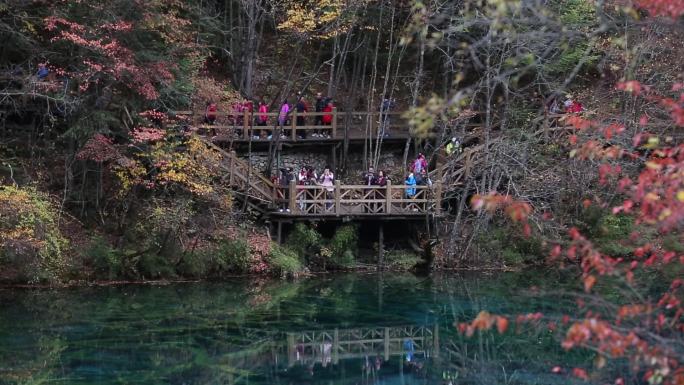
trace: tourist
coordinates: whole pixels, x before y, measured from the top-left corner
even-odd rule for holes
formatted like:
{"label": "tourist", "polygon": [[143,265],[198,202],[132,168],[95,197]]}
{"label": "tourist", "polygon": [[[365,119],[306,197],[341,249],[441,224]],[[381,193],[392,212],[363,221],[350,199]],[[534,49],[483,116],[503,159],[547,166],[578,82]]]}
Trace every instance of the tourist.
{"label": "tourist", "polygon": [[414,173],[414,176],[416,181],[416,185],[423,185],[423,175],[422,171],[420,172]]}
{"label": "tourist", "polygon": [[289,168],[281,168],[281,175],[279,180],[281,188],[283,192],[283,201],[279,210],[281,212],[285,211],[289,213],[291,211],[289,207],[289,199],[290,195],[289,192],[289,188],[290,182],[294,180],[294,176],[292,172],[292,169],[288,167]]}
{"label": "tourist", "polygon": [[362,175],[363,183],[364,185],[369,186],[374,185],[376,177],[375,172],[373,166],[369,167],[367,172],[366,172]]}
{"label": "tourist", "polygon": [[[383,170],[379,170],[375,179],[374,184],[380,187],[376,188],[374,197],[377,200],[386,198],[385,189],[380,189],[386,187],[388,180]],[[382,212],[381,208],[384,207],[383,202],[376,202],[375,208],[375,212]]]}
{"label": "tourist", "polygon": [[[306,103],[304,99],[300,93],[296,106],[296,110],[297,114],[296,123],[297,126],[306,126],[306,120],[305,115],[308,110]],[[299,139],[306,139],[306,130],[299,130]]]}
{"label": "tourist", "polygon": [[[258,126],[267,126],[268,118],[268,107],[262,97],[259,103],[258,110],[259,114],[257,117],[256,121]],[[268,130],[261,130],[260,135],[262,137],[270,136],[269,135],[267,131]]]}
{"label": "tourist", "polygon": [[308,172],[306,167],[302,167],[297,177],[297,183],[298,187],[297,192],[297,198],[299,205],[300,210],[304,211],[305,207],[304,200],[306,199],[307,191],[303,186],[309,185],[308,178]]}
{"label": "tourist", "polygon": [[50,72],[45,63],[39,63],[38,66],[38,70],[36,74],[38,80],[43,81],[47,78]]}
{"label": "tourist", "polygon": [[332,206],[332,202],[328,201],[332,199],[334,190],[334,174],[330,171],[329,167],[326,167],[321,175],[319,179],[319,184],[325,188],[326,192],[326,210],[330,210]]}
{"label": "tourist", "polygon": [[457,139],[457,137],[452,137],[450,141],[447,144],[445,150],[447,156],[451,156],[453,154],[459,155],[462,151],[460,140]]}
{"label": "tourist", "polygon": [[565,109],[566,113],[580,113],[584,111],[584,107],[583,107],[582,103],[573,100],[572,95],[567,95],[564,104]]}
{"label": "tourist", "polygon": [[417,185],[426,186],[432,186],[432,182],[429,177],[429,175],[425,169],[423,169],[420,174],[416,174],[416,181]]}
{"label": "tourist", "polygon": [[[327,126],[328,126],[332,125],[333,119],[334,118],[332,113],[334,109],[334,107],[332,99],[328,99],[327,105],[323,108],[323,113],[324,111],[325,115],[323,115],[323,124]],[[322,133],[321,137],[331,138],[330,130],[329,132],[323,135]]]}
{"label": "tourist", "polygon": [[314,185],[317,183],[318,177],[317,173],[316,173],[314,168],[312,166],[308,167],[307,178],[307,179],[310,185]]}
{"label": "tourist", "polygon": [[308,173],[307,168],[306,166],[301,168],[299,173],[297,177],[297,184],[300,185],[305,185],[308,179]]}
{"label": "tourist", "polygon": [[243,112],[244,106],[242,102],[241,101],[237,101],[233,104],[232,108],[233,112],[232,116],[233,124],[237,132],[238,127],[240,128],[240,132],[243,125]]}
{"label": "tourist", "polygon": [[561,114],[563,113],[563,109],[561,107],[557,97],[555,95],[547,105],[547,109],[550,114]]}
{"label": "tourist", "polygon": [[424,155],[420,152],[413,162],[411,166],[411,171],[416,174],[421,174],[423,170],[427,170],[427,162]]}
{"label": "tourist", "polygon": [[204,119],[206,124],[213,125],[215,122],[217,118],[217,104],[212,101],[208,102],[205,108],[205,114]]}
{"label": "tourist", "polygon": [[375,181],[375,185],[377,185],[381,187],[386,187],[388,179],[385,174],[383,170],[379,170]]}
{"label": "tourist", "polygon": [[282,133],[281,134],[281,139],[285,139],[285,131],[283,127],[287,125],[288,121],[288,116],[290,112],[290,107],[288,103],[287,99],[285,99],[282,104],[280,110],[278,118],[278,123],[280,127]]}
{"label": "tourist", "polygon": [[414,197],[416,193],[416,189],[415,187],[417,184],[415,176],[413,172],[410,172],[406,179],[405,180],[405,184],[409,187],[406,187],[406,195],[409,199]]}
{"label": "tourist", "polygon": [[406,360],[407,362],[411,362],[413,360],[413,356],[415,351],[415,344],[413,340],[409,338],[408,338],[404,340],[403,345],[404,349],[406,352]]}
{"label": "tourist", "polygon": [[263,97],[259,102],[258,110],[259,114],[257,117],[256,122],[258,126],[266,126],[268,122],[268,107],[264,100],[263,101]]}
{"label": "tourist", "polygon": [[[327,103],[325,99],[323,98],[322,93],[318,92],[316,95],[315,110],[316,113],[321,114]],[[323,126],[323,115],[315,115],[315,121],[314,126]],[[322,130],[316,129],[314,131],[313,137],[321,137]]]}

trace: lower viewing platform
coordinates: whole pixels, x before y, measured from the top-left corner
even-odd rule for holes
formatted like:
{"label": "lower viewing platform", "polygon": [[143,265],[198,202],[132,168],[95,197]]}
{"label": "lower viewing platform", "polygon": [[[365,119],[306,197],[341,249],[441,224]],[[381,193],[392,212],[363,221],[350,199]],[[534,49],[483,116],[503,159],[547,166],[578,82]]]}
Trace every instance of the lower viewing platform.
{"label": "lower viewing platform", "polygon": [[271,212],[271,216],[295,218],[332,218],[336,217],[351,218],[405,219],[416,218],[423,218],[427,215],[440,215],[442,188],[441,181],[430,185],[392,185],[390,181],[384,186],[342,185],[338,182],[332,186],[310,185],[312,186],[290,184],[290,187],[276,187],[275,192],[276,211]]}

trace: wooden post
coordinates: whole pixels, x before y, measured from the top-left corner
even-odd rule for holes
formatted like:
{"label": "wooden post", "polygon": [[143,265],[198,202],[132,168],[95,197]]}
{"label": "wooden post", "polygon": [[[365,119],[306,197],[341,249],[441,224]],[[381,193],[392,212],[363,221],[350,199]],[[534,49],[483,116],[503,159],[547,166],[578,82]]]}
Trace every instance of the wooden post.
{"label": "wooden post", "polygon": [[436,184],[435,189],[434,200],[435,198],[435,213],[438,215],[442,214],[441,213],[441,209],[442,189],[442,182],[443,181],[439,180],[434,184]]}
{"label": "wooden post", "polygon": [[282,221],[278,221],[277,224],[277,242],[279,245],[282,244]]}
{"label": "wooden post", "polygon": [[287,338],[288,360],[288,367],[290,367],[294,365],[296,358],[296,354],[295,337],[294,333],[287,333]]}
{"label": "wooden post", "polygon": [[378,251],[377,270],[380,271],[383,269],[383,265],[384,261],[383,262],[384,252],[384,228],[383,223],[381,220],[378,227]]}
{"label": "wooden post", "polygon": [[229,174],[230,172],[229,179],[229,185],[233,186],[234,180],[234,160],[236,156],[235,152],[232,149],[229,155]]}
{"label": "wooden post", "polygon": [[295,108],[292,114],[292,118],[291,127],[292,127],[291,138],[294,142],[295,141],[297,140],[296,131],[297,110]]}
{"label": "wooden post", "polygon": [[289,183],[289,208],[290,212],[294,213],[296,206],[296,185],[295,180],[291,180]]}
{"label": "wooden post", "polygon": [[439,324],[435,324],[434,326],[433,333],[433,356],[438,358],[439,354],[440,345],[439,336]]}
{"label": "wooden post", "polygon": [[390,330],[387,326],[384,329],[384,361],[388,361],[390,357]]}
{"label": "wooden post", "polygon": [[248,121],[249,117],[250,119],[249,112],[246,108],[243,112],[243,137],[246,141],[248,139],[248,135],[249,135],[248,131],[249,125],[249,119]]}
{"label": "wooden post", "polygon": [[340,198],[341,194],[340,185],[340,181],[335,179],[334,196],[335,214],[338,215],[340,214]]}
{"label": "wooden post", "polygon": [[337,111],[337,107],[333,107],[333,112],[332,110],[333,115],[332,126],[332,138],[336,138],[337,128],[337,118],[338,116]]}
{"label": "wooden post", "polygon": [[333,364],[337,364],[339,361],[339,354],[340,346],[339,335],[339,331],[336,327],[333,332],[333,347],[332,356]]}
{"label": "wooden post", "polygon": [[385,196],[386,194],[386,208],[385,213],[387,214],[391,214],[392,196],[391,191],[392,193],[391,181],[388,180],[386,186],[386,191]]}

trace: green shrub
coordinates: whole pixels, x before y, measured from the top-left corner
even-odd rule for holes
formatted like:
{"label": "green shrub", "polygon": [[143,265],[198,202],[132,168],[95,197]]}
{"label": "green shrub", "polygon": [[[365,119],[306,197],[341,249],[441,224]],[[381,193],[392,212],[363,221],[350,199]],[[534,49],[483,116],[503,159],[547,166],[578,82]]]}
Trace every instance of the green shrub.
{"label": "green shrub", "polygon": [[123,269],[123,254],[114,249],[104,237],[98,236],[94,236],[91,240],[89,245],[81,257],[85,260],[92,260],[97,276],[109,279],[113,279],[122,275]]}
{"label": "green shrub", "polygon": [[49,200],[47,196],[30,187],[24,188],[13,186],[2,186],[0,190],[0,252],[1,258],[6,264],[10,264],[20,272],[18,279],[34,282],[57,282],[64,279],[69,266],[67,255],[68,241],[61,233],[58,224],[58,210]]}
{"label": "green shrub", "polygon": [[556,9],[560,16],[560,20],[564,25],[576,27],[582,27],[594,25],[599,21],[596,13],[595,4],[593,1],[583,0],[556,0],[552,2],[551,6]]}
{"label": "green shrub", "polygon": [[534,236],[526,237],[507,226],[499,227],[495,226],[478,236],[477,243],[485,253],[499,257],[506,265],[513,266],[517,266],[525,264],[539,264],[546,258],[541,239]]}
{"label": "green shrub", "polygon": [[288,237],[286,244],[288,248],[296,253],[301,260],[320,250],[322,237],[319,232],[303,223],[297,223]]}
{"label": "green shrub", "polygon": [[296,276],[303,271],[303,266],[295,251],[274,243],[271,246],[270,254],[268,260],[271,271],[274,274],[283,277],[292,277]]}
{"label": "green shrub", "polygon": [[600,252],[601,252],[612,257],[623,257],[623,258],[631,256],[633,251],[633,247],[626,246],[618,241],[614,240],[606,240],[604,241],[600,240],[595,241]]}
{"label": "green shrub", "polygon": [[145,253],[141,255],[137,265],[137,272],[143,277],[149,279],[171,278],[176,276],[175,269],[169,259],[160,254],[154,253]]}
{"label": "green shrub", "polygon": [[330,242],[329,248],[330,252],[330,260],[333,265],[339,267],[349,267],[353,265],[355,261],[355,256],[358,245],[358,228],[353,225],[344,225],[339,228]]}
{"label": "green shrub", "polygon": [[677,253],[684,253],[684,244],[680,239],[679,240],[677,235],[669,235],[663,238],[663,245],[666,250],[673,251]]}
{"label": "green shrub", "polygon": [[212,267],[212,253],[202,252],[194,252],[184,255],[177,268],[177,273],[180,275],[185,277],[202,278],[206,277],[209,273]]}
{"label": "green shrub", "polygon": [[623,215],[614,215],[610,214],[603,217],[600,222],[600,232],[599,236],[602,238],[615,240],[618,239],[625,239],[629,237],[634,228],[634,217]]}
{"label": "green shrub", "polygon": [[406,251],[401,250],[388,253],[384,255],[385,263],[390,269],[399,270],[409,270],[413,268],[424,261],[420,256],[414,253]]}
{"label": "green shrub", "polygon": [[251,261],[249,245],[243,239],[238,239],[234,240],[221,240],[217,248],[213,253],[213,263],[217,273],[228,272],[245,273],[249,271]]}

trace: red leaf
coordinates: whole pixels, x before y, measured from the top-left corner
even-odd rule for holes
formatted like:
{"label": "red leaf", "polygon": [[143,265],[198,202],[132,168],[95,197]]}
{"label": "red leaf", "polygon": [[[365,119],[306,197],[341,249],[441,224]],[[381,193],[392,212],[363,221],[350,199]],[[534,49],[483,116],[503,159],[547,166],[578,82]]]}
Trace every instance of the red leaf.
{"label": "red leaf", "polygon": [[507,330],[509,322],[507,318],[499,316],[498,315],[496,322],[497,329],[500,334],[502,334]]}
{"label": "red leaf", "polygon": [[635,95],[639,95],[640,94],[642,90],[642,86],[640,82],[639,81],[631,80],[632,81],[621,82],[617,84],[616,88],[633,94]]}
{"label": "red leaf", "polygon": [[595,276],[591,275],[588,276],[583,279],[584,283],[584,290],[587,292],[589,292],[596,282],[597,280]]}
{"label": "red leaf", "polygon": [[585,381],[587,381],[589,378],[586,371],[584,369],[578,368],[573,368],[572,373],[575,377],[579,378]]}

